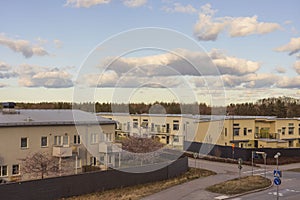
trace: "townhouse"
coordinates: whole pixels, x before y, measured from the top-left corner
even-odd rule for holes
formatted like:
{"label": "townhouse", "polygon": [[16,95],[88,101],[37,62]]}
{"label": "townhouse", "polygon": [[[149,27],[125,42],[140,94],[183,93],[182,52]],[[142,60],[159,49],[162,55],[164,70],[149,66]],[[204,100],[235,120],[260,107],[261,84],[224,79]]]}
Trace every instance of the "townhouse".
{"label": "townhouse", "polygon": [[115,133],[115,122],[106,118],[96,117],[92,114],[78,110],[19,110],[14,108],[14,103],[5,103],[0,114],[0,179],[8,181],[16,181],[30,179],[26,175],[22,173],[22,162],[21,160],[34,153],[39,152],[47,152],[51,156],[59,158],[60,162],[67,163],[72,167],[69,170],[69,174],[82,172],[83,166],[95,166],[105,168],[118,165],[116,161],[117,152],[115,148],[111,148],[111,142],[114,141]]}
{"label": "townhouse", "polygon": [[296,148],[300,147],[300,118],[278,118],[274,116],[229,116],[207,115],[196,115],[150,114],[137,114],[115,113],[98,113],[97,115],[117,121],[117,130],[116,135],[120,136],[133,135],[156,138],[161,142],[172,147],[184,147],[184,141],[214,144],[225,146],[231,146],[243,148]]}

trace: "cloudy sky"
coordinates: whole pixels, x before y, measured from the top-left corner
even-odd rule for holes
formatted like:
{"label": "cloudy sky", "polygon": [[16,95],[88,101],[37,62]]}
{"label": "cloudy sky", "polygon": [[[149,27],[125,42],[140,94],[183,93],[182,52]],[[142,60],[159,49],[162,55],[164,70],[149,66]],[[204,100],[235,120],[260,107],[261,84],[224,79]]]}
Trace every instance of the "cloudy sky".
{"label": "cloudy sky", "polygon": [[[152,102],[156,100],[189,102],[203,101],[211,104],[212,95],[218,98],[224,94],[226,104],[239,102],[254,101],[260,98],[282,95],[300,98],[300,4],[298,0],[275,1],[267,0],[238,1],[234,0],[187,0],[183,1],[161,0],[55,0],[48,1],[27,0],[0,1],[0,101],[32,102],[49,101],[73,101],[74,97],[81,101],[119,101],[120,94],[130,94],[123,100]],[[163,29],[160,33],[146,29],[142,27],[155,27]],[[129,30],[140,30],[126,36]],[[188,41],[176,39],[180,35]],[[131,44],[138,43],[140,47]],[[79,93],[74,96],[74,91]]]}

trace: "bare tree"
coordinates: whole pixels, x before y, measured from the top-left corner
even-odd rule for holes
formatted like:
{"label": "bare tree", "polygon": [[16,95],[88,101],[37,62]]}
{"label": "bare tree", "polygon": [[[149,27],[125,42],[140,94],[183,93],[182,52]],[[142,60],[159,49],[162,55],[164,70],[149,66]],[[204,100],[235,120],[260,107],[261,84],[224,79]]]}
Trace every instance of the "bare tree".
{"label": "bare tree", "polygon": [[21,171],[25,174],[30,175],[28,176],[37,178],[39,177],[42,179],[46,177],[47,176],[54,176],[59,174],[60,172],[59,166],[59,162],[58,158],[52,156],[47,152],[36,152],[36,153],[28,155],[25,159],[20,159],[22,160]]}
{"label": "bare tree", "polygon": [[121,143],[122,143],[122,148],[124,151],[122,154],[122,161],[123,163],[127,163],[128,165],[132,165],[132,161],[134,166],[136,161],[140,163],[140,165],[153,163],[158,162],[159,158],[159,156],[164,146],[163,144],[154,139],[149,138],[129,137],[130,138],[123,139]]}
{"label": "bare tree", "polygon": [[156,151],[162,148],[164,145],[156,140],[149,138],[130,137],[126,138],[127,139],[122,140],[122,149],[133,153],[148,153]]}

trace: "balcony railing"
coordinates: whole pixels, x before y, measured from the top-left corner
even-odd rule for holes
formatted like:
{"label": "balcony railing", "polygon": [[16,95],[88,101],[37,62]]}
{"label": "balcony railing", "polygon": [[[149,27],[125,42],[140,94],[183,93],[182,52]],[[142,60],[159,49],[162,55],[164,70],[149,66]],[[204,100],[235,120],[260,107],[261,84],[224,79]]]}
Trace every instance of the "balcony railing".
{"label": "balcony railing", "polygon": [[72,147],[55,146],[54,146],[53,149],[53,153],[52,155],[56,157],[71,157],[72,155]]}
{"label": "balcony railing", "polygon": [[99,143],[99,152],[104,153],[116,153],[121,151],[121,147],[120,144],[116,145],[118,144],[114,144],[109,142],[103,142]]}

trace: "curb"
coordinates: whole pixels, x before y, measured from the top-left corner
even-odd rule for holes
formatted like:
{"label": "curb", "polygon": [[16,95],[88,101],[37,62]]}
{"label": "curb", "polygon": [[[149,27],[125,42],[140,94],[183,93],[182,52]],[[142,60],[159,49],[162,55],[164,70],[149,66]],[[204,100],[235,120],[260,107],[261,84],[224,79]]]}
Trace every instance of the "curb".
{"label": "curb", "polygon": [[271,181],[271,185],[267,187],[254,190],[246,192],[239,194],[233,195],[222,199],[230,199],[242,196],[249,194],[258,192],[263,191],[269,189],[274,186],[272,179]]}

